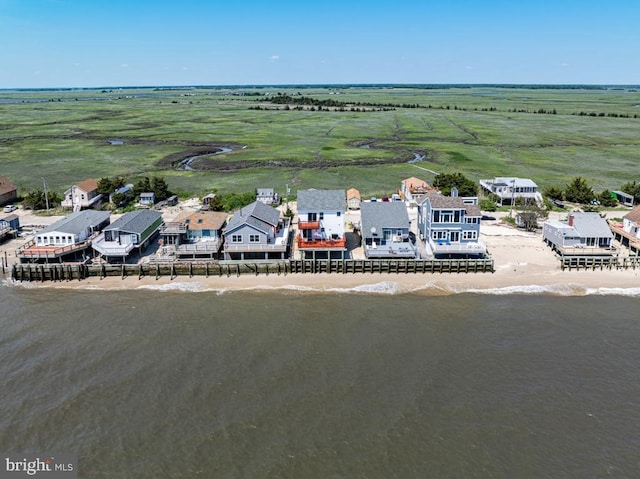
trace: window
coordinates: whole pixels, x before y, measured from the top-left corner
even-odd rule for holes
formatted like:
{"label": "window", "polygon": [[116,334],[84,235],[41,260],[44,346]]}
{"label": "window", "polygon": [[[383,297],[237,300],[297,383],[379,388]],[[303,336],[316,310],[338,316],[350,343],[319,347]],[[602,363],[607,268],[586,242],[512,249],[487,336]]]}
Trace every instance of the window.
{"label": "window", "polygon": [[324,214],[325,213],[321,212],[319,214],[319,219],[322,220],[324,219]]}
{"label": "window", "polygon": [[260,238],[259,235],[255,234],[251,234],[249,237],[249,241],[252,243],[256,243],[260,242]]}
{"label": "window", "polygon": [[443,223],[451,223],[453,219],[453,212],[451,211],[442,211],[440,215],[440,222]]}
{"label": "window", "polygon": [[447,231],[437,230],[432,232],[432,239],[437,240],[445,240],[447,237]]}
{"label": "window", "polygon": [[232,235],[232,240],[231,238],[232,243],[242,243],[242,235]]}
{"label": "window", "polygon": [[477,231],[463,231],[463,240],[473,240],[477,239]]}
{"label": "window", "polygon": [[476,217],[466,217],[465,220],[467,224],[477,224],[478,222],[478,218]]}
{"label": "window", "polygon": [[341,212],[338,211],[336,214],[337,217],[340,217],[341,216]]}

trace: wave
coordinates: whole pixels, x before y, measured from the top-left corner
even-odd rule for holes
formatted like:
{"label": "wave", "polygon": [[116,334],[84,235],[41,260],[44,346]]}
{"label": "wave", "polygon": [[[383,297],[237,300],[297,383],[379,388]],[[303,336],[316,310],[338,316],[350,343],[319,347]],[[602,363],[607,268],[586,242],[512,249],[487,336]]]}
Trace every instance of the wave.
{"label": "wave", "polygon": [[[408,294],[437,295],[474,294],[495,295],[531,295],[568,296],[613,296],[640,297],[640,287],[621,288],[603,287],[594,288],[572,283],[559,283],[544,285],[518,285],[490,288],[481,288],[441,281],[431,281],[418,286],[405,284],[401,282],[385,281],[348,287],[311,286],[294,284],[272,285],[257,285],[241,288],[228,285],[224,287],[214,286],[206,282],[193,281],[185,282],[178,281],[159,284],[141,284],[133,287],[124,284],[120,287],[116,287],[112,284],[103,286],[98,284],[85,285],[77,283],[62,286],[58,283],[55,287],[67,287],[71,289],[98,290],[103,291],[142,290],[166,292],[202,293],[209,292],[220,294],[235,292],[278,292],[284,294],[309,294],[313,293],[394,295]],[[46,287],[39,283],[17,282],[10,279],[0,281],[1,286],[34,289]]]}

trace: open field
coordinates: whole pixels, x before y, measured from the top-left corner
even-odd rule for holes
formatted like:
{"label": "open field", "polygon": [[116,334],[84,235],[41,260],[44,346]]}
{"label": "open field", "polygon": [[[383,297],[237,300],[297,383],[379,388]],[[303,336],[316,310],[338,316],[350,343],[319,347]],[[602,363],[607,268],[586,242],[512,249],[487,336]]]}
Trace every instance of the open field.
{"label": "open field", "polygon": [[[461,172],[474,180],[501,175],[532,177],[541,187],[567,183],[573,176],[584,176],[595,190],[616,189],[629,180],[637,180],[640,139],[640,93],[634,88],[585,89],[478,87],[454,88],[304,87],[67,90],[37,91],[0,91],[0,174],[10,177],[22,191],[39,187],[44,176],[50,188],[62,193],[69,184],[86,178],[122,175],[133,181],[142,175],[163,175],[173,191],[193,195],[216,189],[221,192],[245,192],[259,186],[296,189],[356,186],[366,195],[390,194],[404,177],[418,176],[430,181],[434,172]],[[345,111],[299,111],[268,103],[269,96],[279,93],[345,102]],[[199,152],[210,153],[227,146],[233,151],[203,156],[191,164],[196,171],[177,170],[175,162]],[[355,104],[400,105],[384,111],[351,111]],[[423,161],[409,164],[417,156],[426,155]]]}

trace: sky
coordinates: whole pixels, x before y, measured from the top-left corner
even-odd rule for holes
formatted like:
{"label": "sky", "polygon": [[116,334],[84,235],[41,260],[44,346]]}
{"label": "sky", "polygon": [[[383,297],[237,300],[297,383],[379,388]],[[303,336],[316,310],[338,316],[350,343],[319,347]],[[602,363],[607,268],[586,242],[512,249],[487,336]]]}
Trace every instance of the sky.
{"label": "sky", "polygon": [[30,88],[203,85],[343,84],[381,83],[408,84],[424,83],[595,84],[640,85],[640,2],[636,0],[557,0],[548,2],[539,0],[386,0],[260,1],[178,0],[0,0],[0,88]]}

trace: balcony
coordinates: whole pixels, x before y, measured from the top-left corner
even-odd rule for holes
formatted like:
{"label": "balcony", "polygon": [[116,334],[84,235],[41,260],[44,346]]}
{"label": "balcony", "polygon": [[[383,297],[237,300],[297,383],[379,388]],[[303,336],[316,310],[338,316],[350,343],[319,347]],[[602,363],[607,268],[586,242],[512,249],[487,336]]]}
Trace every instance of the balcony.
{"label": "balcony", "polygon": [[444,241],[432,240],[429,243],[431,249],[434,254],[452,254],[475,255],[481,255],[486,253],[486,246],[480,241],[461,243],[463,242],[453,243],[455,242],[448,243]]}
{"label": "balcony", "polygon": [[306,239],[298,236],[297,240],[297,247],[300,249],[346,249],[346,238],[334,239]]}
{"label": "balcony", "polygon": [[298,229],[301,230],[309,230],[320,229],[320,221],[298,221]]}
{"label": "balcony", "polygon": [[25,260],[48,259],[55,259],[74,253],[88,249],[91,245],[92,241],[97,234],[94,234],[85,241],[69,245],[53,245],[39,246],[35,244],[34,240],[31,240],[16,251],[17,257]]}

